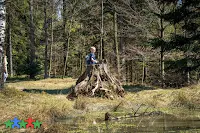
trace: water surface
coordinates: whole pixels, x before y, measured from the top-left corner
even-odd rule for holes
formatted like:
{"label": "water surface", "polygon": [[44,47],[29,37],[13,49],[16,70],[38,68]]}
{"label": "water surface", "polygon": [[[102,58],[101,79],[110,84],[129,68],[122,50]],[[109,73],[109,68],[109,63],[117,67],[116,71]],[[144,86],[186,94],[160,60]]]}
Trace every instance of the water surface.
{"label": "water surface", "polygon": [[188,117],[178,118],[174,116],[170,115],[163,115],[161,116],[147,116],[132,118],[124,118],[117,120],[105,121],[97,119],[95,119],[91,122],[87,122],[87,121],[84,117],[80,117],[71,119],[67,119],[56,122],[65,126],[63,127],[67,127],[68,132],[78,132],[105,133],[133,133],[137,132],[148,133],[162,133],[166,132],[175,133],[200,133],[200,119],[196,117],[197,118]]}

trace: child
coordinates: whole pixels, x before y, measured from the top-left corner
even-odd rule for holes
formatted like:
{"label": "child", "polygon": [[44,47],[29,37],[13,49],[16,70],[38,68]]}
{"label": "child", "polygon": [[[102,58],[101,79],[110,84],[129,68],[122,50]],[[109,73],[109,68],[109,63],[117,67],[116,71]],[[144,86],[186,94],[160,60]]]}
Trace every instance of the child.
{"label": "child", "polygon": [[90,80],[91,74],[91,70],[92,72],[93,66],[91,65],[98,63],[98,62],[95,57],[96,48],[95,47],[91,47],[90,50],[91,53],[88,55],[87,54],[86,61],[87,64],[86,73]]}
{"label": "child", "polygon": [[90,50],[91,53],[88,55],[87,55],[86,59],[87,57],[86,61],[87,59],[87,65],[90,65],[98,63],[98,62],[95,57],[96,48],[95,47],[91,47]]}

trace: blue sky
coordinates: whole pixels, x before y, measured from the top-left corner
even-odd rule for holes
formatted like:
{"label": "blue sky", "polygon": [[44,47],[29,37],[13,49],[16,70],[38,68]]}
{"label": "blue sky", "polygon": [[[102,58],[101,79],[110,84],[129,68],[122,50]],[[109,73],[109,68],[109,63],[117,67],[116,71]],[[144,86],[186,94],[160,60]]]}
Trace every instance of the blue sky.
{"label": "blue sky", "polygon": [[178,0],[178,5],[181,5],[182,4],[182,0]]}

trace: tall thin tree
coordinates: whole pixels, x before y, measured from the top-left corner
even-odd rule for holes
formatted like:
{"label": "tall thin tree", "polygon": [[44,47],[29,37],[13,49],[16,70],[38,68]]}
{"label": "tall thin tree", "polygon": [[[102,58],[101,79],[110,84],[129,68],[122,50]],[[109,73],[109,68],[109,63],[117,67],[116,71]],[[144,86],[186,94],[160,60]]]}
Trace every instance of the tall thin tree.
{"label": "tall thin tree", "polygon": [[[8,9],[9,13],[8,11],[7,18],[7,38],[8,50],[8,54],[7,52],[9,59],[9,69],[10,77],[13,77],[13,60],[12,55],[13,57],[12,52],[12,45],[11,38],[12,40],[11,35],[11,29],[12,31],[11,27],[12,29],[11,24],[11,14],[9,10],[10,9]],[[10,8],[10,4],[9,6],[7,8]]]}
{"label": "tall thin tree", "polygon": [[114,11],[114,17],[113,15],[114,25],[114,39],[115,49],[116,57],[117,69],[118,75],[120,78],[120,63],[119,50],[118,35],[118,30],[117,17],[117,13],[118,12]]}
{"label": "tall thin tree", "polygon": [[45,71],[44,78],[48,78],[49,77],[48,72],[48,27],[47,18],[48,20],[47,15],[47,8],[48,2],[47,4],[48,0],[45,0],[44,13],[45,17],[44,18],[44,23],[45,37],[45,62],[44,67],[45,65]]}
{"label": "tall thin tree", "polygon": [[54,0],[52,0],[52,9],[51,22],[51,38],[50,51],[50,56],[49,69],[49,77],[51,77],[52,63],[52,55],[53,47],[52,49],[54,42],[54,34],[53,25],[54,21],[53,23],[54,19],[53,21],[54,6]]}
{"label": "tall thin tree", "polygon": [[102,0],[101,3],[101,37],[100,50],[100,58],[101,60],[104,59],[104,44],[103,40],[104,30],[104,0]]}
{"label": "tall thin tree", "polygon": [[[34,68],[36,66],[35,61],[36,56],[35,53],[36,49],[35,51],[35,31],[33,17],[33,0],[29,0],[29,11],[30,21],[29,25],[30,23],[29,29],[30,27],[29,31],[30,43],[30,64],[31,68]],[[35,78],[35,72],[31,72],[30,74],[30,78],[33,79]]]}
{"label": "tall thin tree", "polygon": [[5,36],[5,25],[6,21],[5,17],[6,19],[5,4],[5,0],[1,0],[0,3],[0,8],[1,6],[0,13],[0,80],[1,78],[0,83],[0,88],[1,90],[4,86],[4,74],[5,70],[4,61],[4,51],[3,51]]}

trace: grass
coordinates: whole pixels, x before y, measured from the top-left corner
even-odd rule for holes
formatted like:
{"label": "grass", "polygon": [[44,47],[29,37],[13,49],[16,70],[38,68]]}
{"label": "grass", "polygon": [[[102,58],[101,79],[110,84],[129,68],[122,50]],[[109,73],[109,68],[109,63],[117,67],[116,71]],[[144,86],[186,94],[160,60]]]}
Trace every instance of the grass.
{"label": "grass", "polygon": [[[5,90],[0,92],[0,131],[7,132],[12,132],[8,129],[5,129],[4,122],[17,116],[20,119],[26,119],[30,117],[43,122],[43,127],[38,130],[32,130],[38,132],[53,132],[60,131],[60,132],[83,129],[91,125],[87,123],[93,123],[94,120],[98,120],[103,121],[105,112],[109,111],[118,116],[125,113],[129,113],[137,109],[139,104],[144,104],[148,106],[153,106],[150,110],[154,110],[154,106],[157,110],[161,110],[168,113],[173,114],[187,115],[189,110],[194,110],[199,108],[200,102],[200,86],[198,85],[183,88],[179,89],[152,89],[147,87],[135,86],[130,87],[126,90],[128,91],[124,98],[120,98],[113,100],[106,99],[100,98],[96,98],[80,97],[74,101],[70,101],[66,99],[66,95],[61,94],[51,95],[50,93],[46,93],[45,90],[66,90],[75,84],[75,80],[70,78],[66,78],[62,79],[49,79],[33,81],[25,81],[11,82],[6,84]],[[81,123],[77,125],[80,129],[72,129],[72,126],[67,129],[61,125],[53,123],[62,119],[76,119],[76,123]],[[37,89],[42,90],[42,92],[24,91],[22,89],[32,90]],[[14,129],[15,132],[19,132],[19,130]],[[196,116],[199,116],[199,113],[196,113]],[[140,110],[146,110],[144,108]],[[178,111],[183,110],[185,111]]]}
{"label": "grass", "polygon": [[34,81],[25,81],[11,82],[6,84],[7,87],[14,87],[18,89],[36,89],[47,90],[60,89],[64,89],[69,88],[73,85],[74,85],[76,80],[71,78],[63,78],[65,79],[59,78],[52,78],[50,79],[46,79]]}
{"label": "grass", "polygon": [[66,100],[66,98],[62,96],[54,96],[46,94],[35,94],[27,93],[17,90],[13,88],[6,88],[5,91],[1,92],[0,95],[0,114],[1,112],[0,125],[1,125],[6,121],[15,118],[13,117],[17,117],[20,119],[26,119],[30,117],[35,118],[33,119],[39,120],[46,123],[50,122],[55,119],[59,117],[62,117],[70,114],[70,112],[73,108],[73,103]]}

